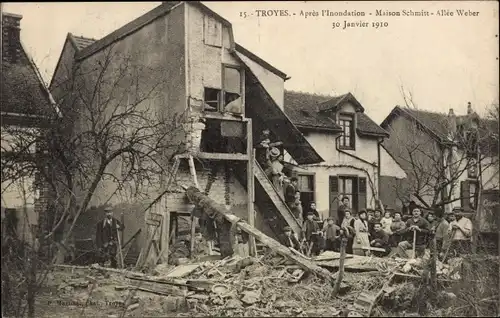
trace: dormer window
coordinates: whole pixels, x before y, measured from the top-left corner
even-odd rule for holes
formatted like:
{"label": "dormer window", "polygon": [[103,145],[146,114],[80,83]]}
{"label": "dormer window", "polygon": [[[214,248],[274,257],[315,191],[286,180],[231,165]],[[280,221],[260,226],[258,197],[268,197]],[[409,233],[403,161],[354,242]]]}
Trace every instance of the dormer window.
{"label": "dormer window", "polygon": [[342,128],[342,134],[338,141],[340,149],[355,150],[355,144],[354,121],[354,114],[347,114],[343,113],[338,115],[338,123]]}

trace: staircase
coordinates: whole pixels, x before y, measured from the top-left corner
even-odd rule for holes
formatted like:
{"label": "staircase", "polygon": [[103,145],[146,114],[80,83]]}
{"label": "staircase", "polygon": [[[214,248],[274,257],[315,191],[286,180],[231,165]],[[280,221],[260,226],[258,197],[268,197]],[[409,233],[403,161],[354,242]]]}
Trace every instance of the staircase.
{"label": "staircase", "polygon": [[[258,163],[255,160],[254,165],[254,175],[256,180],[255,185],[255,202],[266,222],[277,237],[283,233],[283,228],[287,223],[298,236],[301,232],[301,224],[294,216],[286,204],[284,200],[278,193],[272,182],[268,179],[265,173]],[[247,185],[247,175],[243,166],[235,167],[235,176],[242,185]]]}
{"label": "staircase", "polygon": [[[295,217],[290,210],[286,204],[284,200],[278,193],[278,192],[272,183],[267,177],[265,173],[256,160],[254,163],[254,175],[257,182],[255,183],[256,189],[255,189],[257,194],[259,192],[257,188],[259,185],[266,194],[272,203],[274,207],[280,214],[285,221],[298,236],[301,232],[301,225],[299,221]],[[259,200],[256,194],[256,201]]]}

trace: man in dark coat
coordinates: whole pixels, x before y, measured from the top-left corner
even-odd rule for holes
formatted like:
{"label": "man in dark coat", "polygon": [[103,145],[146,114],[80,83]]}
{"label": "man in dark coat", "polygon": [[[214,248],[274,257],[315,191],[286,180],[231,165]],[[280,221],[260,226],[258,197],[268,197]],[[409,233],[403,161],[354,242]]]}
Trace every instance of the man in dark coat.
{"label": "man in dark coat", "polygon": [[103,266],[105,262],[109,259],[113,268],[117,267],[116,255],[118,246],[118,231],[123,231],[124,227],[117,219],[113,217],[112,208],[110,207],[105,207],[106,217],[102,220],[97,223],[96,230],[96,244],[101,255],[100,260],[100,264]]}
{"label": "man in dark coat", "polygon": [[415,243],[416,257],[422,257],[424,254],[427,241],[427,234],[429,233],[430,225],[428,221],[421,216],[421,212],[419,208],[415,208],[412,212],[412,218],[408,219],[406,223],[406,228],[400,232],[404,235],[406,239],[398,244],[397,253],[400,257],[404,258],[408,257],[406,251],[412,249],[414,232],[416,240]]}
{"label": "man in dark coat", "polygon": [[370,244],[373,247],[382,248],[386,251],[385,252],[377,251],[372,251],[374,255],[378,257],[382,257],[388,255],[391,251],[391,249],[389,243],[389,235],[382,229],[382,225],[379,221],[374,223],[374,228]]}
{"label": "man in dark coat", "polygon": [[299,250],[300,248],[300,244],[297,239],[292,233],[291,227],[287,226],[283,228],[284,233],[280,236],[280,239],[281,243],[287,247],[291,247],[295,249],[295,250]]}
{"label": "man in dark coat", "polygon": [[322,230],[318,224],[318,222],[314,220],[314,212],[309,212],[307,216],[307,220],[304,221],[303,229],[303,237],[307,242],[310,247],[312,244],[312,251],[311,249],[313,255],[318,255],[323,251],[324,247],[324,243],[322,235]]}

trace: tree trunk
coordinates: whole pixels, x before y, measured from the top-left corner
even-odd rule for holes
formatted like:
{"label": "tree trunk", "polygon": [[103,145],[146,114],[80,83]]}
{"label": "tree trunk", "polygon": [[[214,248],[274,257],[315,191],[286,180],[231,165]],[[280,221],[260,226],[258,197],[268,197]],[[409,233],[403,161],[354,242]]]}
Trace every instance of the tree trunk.
{"label": "tree trunk", "polygon": [[335,282],[333,293],[333,297],[337,296],[339,292],[341,283],[343,278],[344,270],[344,265],[346,253],[347,238],[343,237],[341,239],[340,254],[339,267],[338,276]]}
{"label": "tree trunk", "polygon": [[28,252],[29,257],[28,262],[27,292],[28,317],[33,318],[35,317],[35,301],[37,285],[36,273],[37,267],[37,259],[38,255],[34,246]]}
{"label": "tree trunk", "polygon": [[430,250],[430,265],[429,263],[430,269],[430,280],[431,286],[433,290],[437,290],[437,274],[436,263],[437,257],[436,238],[434,234],[431,241]]}

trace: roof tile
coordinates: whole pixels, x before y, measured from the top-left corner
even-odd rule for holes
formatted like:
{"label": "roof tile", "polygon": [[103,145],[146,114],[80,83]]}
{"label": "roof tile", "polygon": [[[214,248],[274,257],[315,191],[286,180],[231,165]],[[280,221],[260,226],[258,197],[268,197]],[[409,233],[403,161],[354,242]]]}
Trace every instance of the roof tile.
{"label": "roof tile", "polygon": [[[312,127],[322,129],[341,130],[340,126],[337,124],[325,114],[318,111],[325,106],[329,108],[340,105],[337,104],[350,93],[337,96],[322,95],[298,92],[290,91],[285,91],[284,99],[285,109],[286,113],[295,125],[300,126]],[[357,112],[357,118],[358,122],[357,127],[358,132],[366,134],[388,135],[388,133],[362,112]]]}

